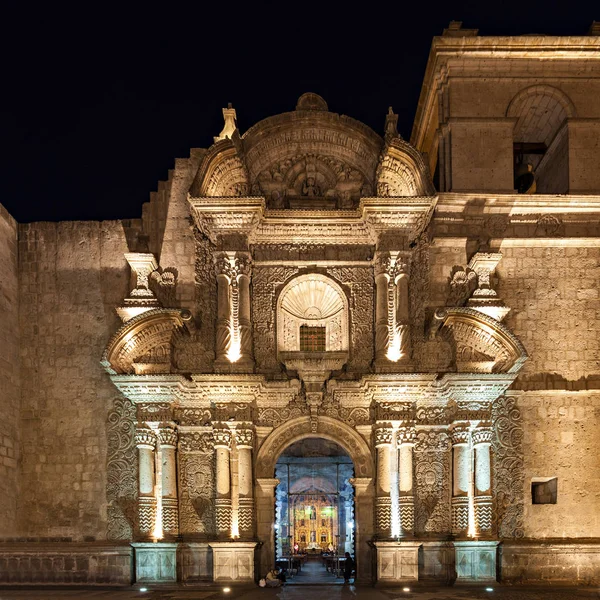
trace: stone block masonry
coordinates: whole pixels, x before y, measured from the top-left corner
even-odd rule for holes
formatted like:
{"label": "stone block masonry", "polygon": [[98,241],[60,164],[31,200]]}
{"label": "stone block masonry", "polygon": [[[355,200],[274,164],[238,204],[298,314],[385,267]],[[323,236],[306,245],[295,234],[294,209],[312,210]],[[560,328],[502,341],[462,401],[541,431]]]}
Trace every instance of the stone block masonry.
{"label": "stone block masonry", "polygon": [[22,407],[22,467],[20,513],[19,518],[20,534],[50,537],[60,536],[80,540],[89,537],[99,540],[105,539],[107,523],[106,510],[106,417],[113,400],[118,395],[100,366],[101,349],[119,323],[114,308],[128,290],[130,276],[122,254],[128,251],[123,222],[38,223],[21,225],[19,229],[20,307],[20,327],[22,334],[21,372],[23,384]]}
{"label": "stone block masonry", "polygon": [[1,204],[0,204],[0,535],[10,535],[16,531],[19,478],[18,464],[19,452],[20,370],[19,366],[18,271],[17,224]]}

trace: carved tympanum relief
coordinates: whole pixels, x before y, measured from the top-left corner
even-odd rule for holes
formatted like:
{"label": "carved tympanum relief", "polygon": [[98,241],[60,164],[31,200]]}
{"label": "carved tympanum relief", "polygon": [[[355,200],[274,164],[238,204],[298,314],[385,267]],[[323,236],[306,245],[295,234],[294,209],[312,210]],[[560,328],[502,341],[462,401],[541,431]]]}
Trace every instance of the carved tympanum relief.
{"label": "carved tympanum relief", "polygon": [[314,273],[300,276],[288,283],[280,294],[277,305],[278,352],[292,352],[301,350],[300,339],[300,327],[305,326],[325,328],[325,351],[340,351],[348,349],[348,303],[344,293],[338,284],[330,278]]}
{"label": "carved tympanum relief", "polygon": [[296,155],[282,159],[260,172],[252,191],[267,197],[270,208],[278,209],[289,207],[289,198],[298,197],[314,198],[321,197],[335,199],[337,208],[352,208],[361,195],[368,195],[372,190],[363,173],[346,163],[333,157],[309,153]]}

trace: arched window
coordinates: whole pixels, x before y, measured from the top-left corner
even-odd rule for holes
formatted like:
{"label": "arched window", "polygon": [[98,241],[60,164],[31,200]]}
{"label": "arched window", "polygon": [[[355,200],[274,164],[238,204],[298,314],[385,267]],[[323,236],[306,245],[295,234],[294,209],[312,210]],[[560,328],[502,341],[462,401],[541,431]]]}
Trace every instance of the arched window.
{"label": "arched window", "polygon": [[575,115],[575,110],[569,98],[561,91],[550,86],[538,85],[524,89],[513,98],[507,110],[507,116],[516,118],[513,140],[514,144],[515,174],[515,189],[520,193],[567,193],[569,186],[568,143],[567,119]]}

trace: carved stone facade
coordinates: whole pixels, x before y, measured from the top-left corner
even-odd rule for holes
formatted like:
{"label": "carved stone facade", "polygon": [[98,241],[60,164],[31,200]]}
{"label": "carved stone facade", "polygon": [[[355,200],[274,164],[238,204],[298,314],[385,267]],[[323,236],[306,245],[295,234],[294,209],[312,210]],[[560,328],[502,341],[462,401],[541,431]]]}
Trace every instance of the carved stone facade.
{"label": "carved stone facade", "polygon": [[[546,60],[530,62],[534,37],[492,44],[475,35],[454,34],[437,39],[411,144],[398,135],[394,111],[382,116],[382,136],[354,119],[330,112],[324,100],[315,94],[303,94],[294,111],[265,119],[241,134],[231,107],[224,110],[225,125],[212,146],[176,163],[174,178],[147,207],[142,226],[102,224],[105,229],[80,238],[105,240],[89,257],[71,237],[65,254],[103,262],[81,285],[44,254],[62,230],[34,224],[23,226],[22,325],[23,418],[24,536],[37,537],[42,512],[58,505],[57,518],[43,529],[44,536],[134,544],[136,574],[145,581],[250,581],[274,563],[275,466],[280,455],[294,442],[322,438],[337,444],[352,458],[357,581],[393,583],[418,579],[489,581],[506,567],[509,579],[553,578],[534,565],[522,568],[525,546],[537,557],[546,538],[565,538],[553,555],[557,566],[570,565],[579,547],[597,558],[589,538],[598,538],[596,463],[600,399],[597,380],[600,160],[569,146],[570,186],[554,194],[515,194],[514,150],[540,117],[532,97],[562,103],[568,137],[556,131],[557,145],[599,136],[596,116],[574,110],[562,95],[537,84],[526,93],[516,83],[554,62],[558,73],[541,72],[539,78],[569,81],[583,71],[560,62],[597,56],[597,39],[556,40],[544,46]],[[495,64],[495,80],[505,104],[490,93],[471,106],[463,81],[480,81],[481,56]],[[558,502],[544,507],[549,518],[542,524],[529,487],[559,473]],[[40,282],[66,280],[50,303],[36,303]],[[553,181],[558,145],[540,163],[547,190]],[[12,436],[0,436],[2,465],[16,465]],[[85,293],[96,294],[76,319],[60,302],[68,297],[75,308]],[[498,162],[471,149],[485,147],[489,135]],[[579,580],[599,581],[598,561]],[[72,487],[50,485],[50,472],[60,474]],[[76,428],[65,414],[66,406],[82,419]],[[52,366],[62,385],[42,379]],[[83,467],[72,469],[71,441]],[[503,64],[496,52],[519,58]],[[459,90],[450,104],[448,86]],[[510,62],[510,85],[502,79]],[[577,170],[576,155],[588,166]],[[584,63],[591,73],[598,61]]]}

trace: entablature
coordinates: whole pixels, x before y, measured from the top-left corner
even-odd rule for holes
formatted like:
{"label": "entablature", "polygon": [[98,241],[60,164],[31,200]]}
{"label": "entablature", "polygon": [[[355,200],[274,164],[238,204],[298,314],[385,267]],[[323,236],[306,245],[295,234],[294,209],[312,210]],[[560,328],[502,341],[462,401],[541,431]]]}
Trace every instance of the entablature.
{"label": "entablature", "polygon": [[354,245],[375,244],[383,232],[392,231],[408,238],[414,238],[427,226],[436,204],[436,196],[412,197],[362,198],[359,207],[355,210],[267,210],[264,197],[232,198],[196,198],[189,196],[190,208],[196,225],[214,243],[218,245],[222,239],[232,235],[245,236],[249,244],[305,244],[309,238],[313,244],[344,244],[351,240]]}

